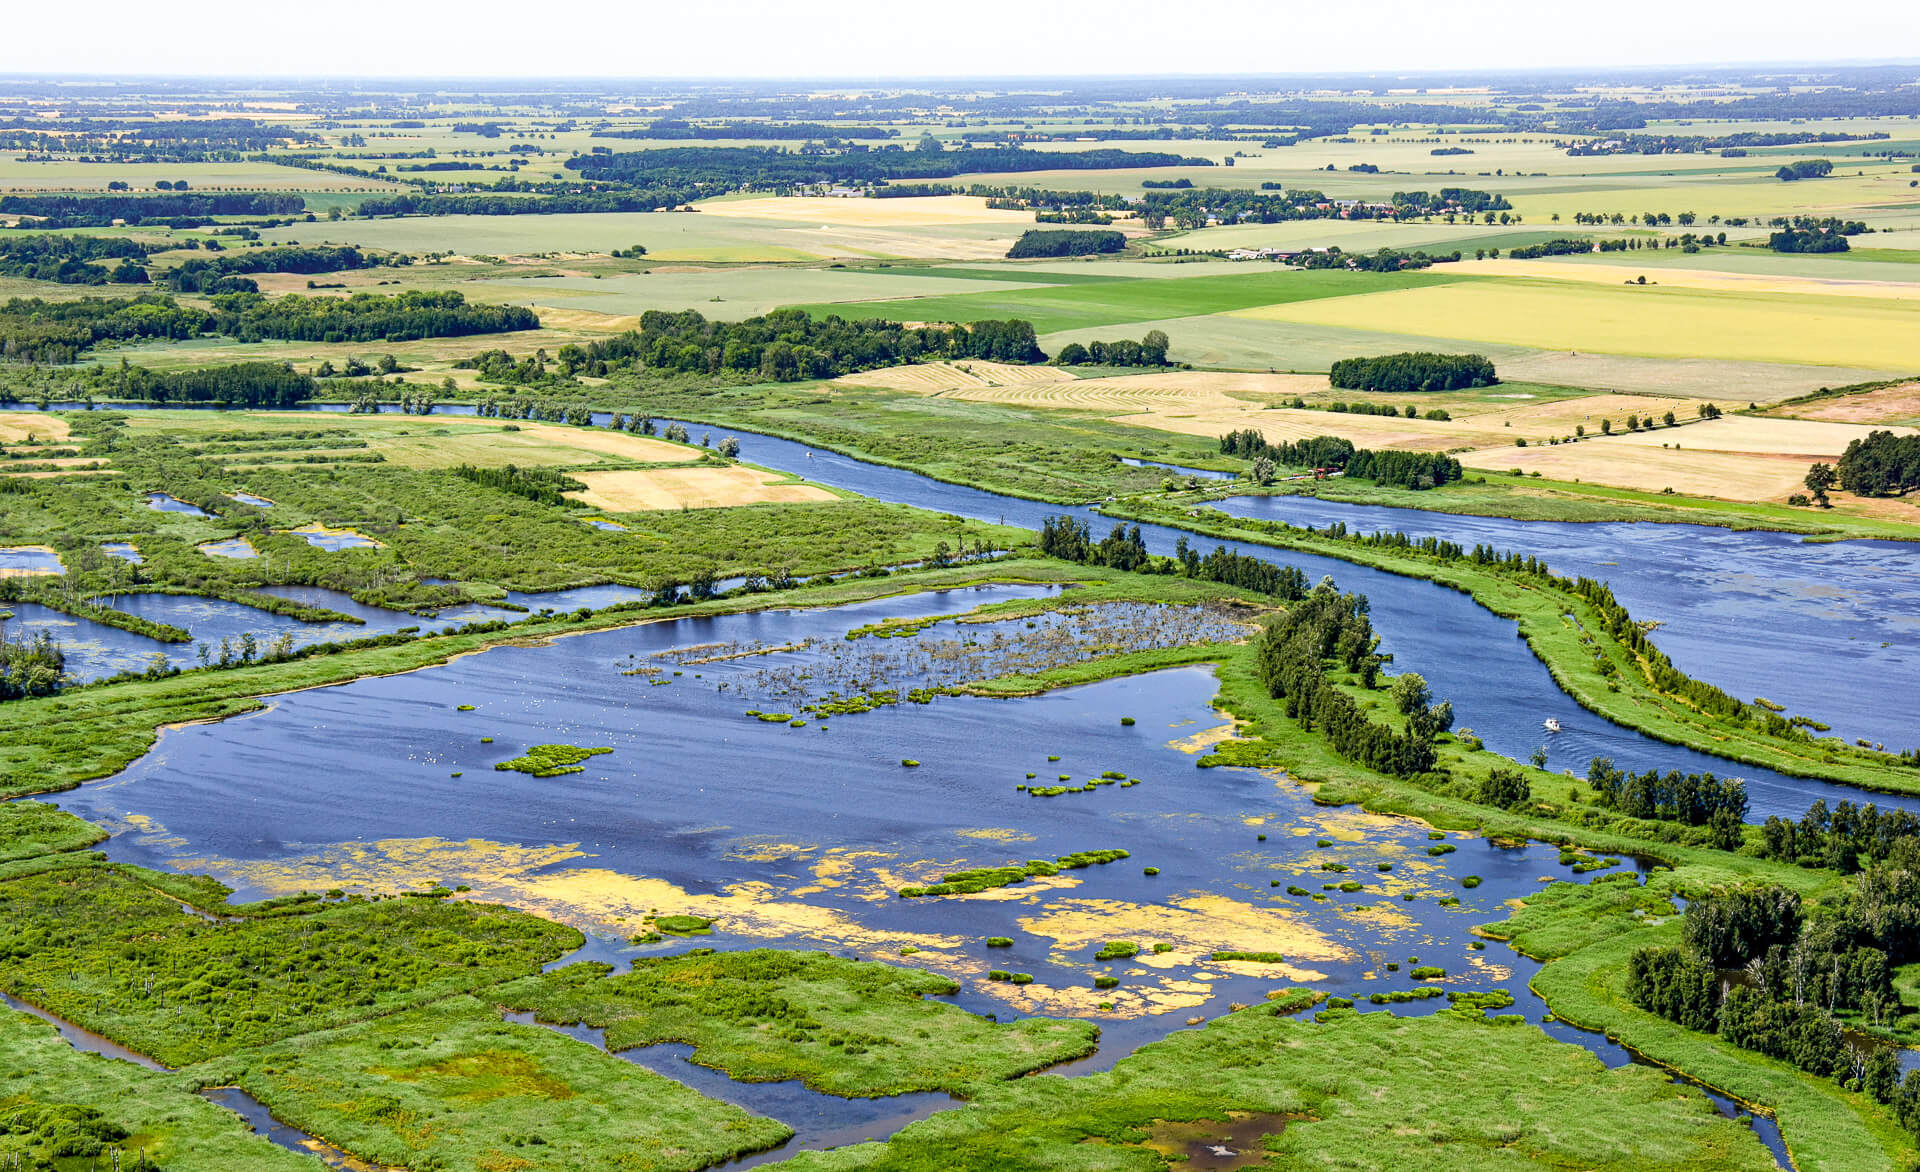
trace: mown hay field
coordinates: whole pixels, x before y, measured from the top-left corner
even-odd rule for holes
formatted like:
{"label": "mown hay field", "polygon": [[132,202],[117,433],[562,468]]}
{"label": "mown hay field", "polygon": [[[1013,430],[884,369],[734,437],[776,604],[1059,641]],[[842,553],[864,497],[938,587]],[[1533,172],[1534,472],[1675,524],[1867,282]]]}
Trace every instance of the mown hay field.
{"label": "mown hay field", "polygon": [[[978,360],[965,361],[907,365],[841,376],[835,382],[849,385],[873,387],[960,398],[1026,403],[1030,394],[1050,399],[1054,396],[1072,397],[1075,387],[1088,385],[1060,367],[1005,364]],[[1056,405],[1049,401],[1032,405]],[[1074,405],[1063,400],[1061,406]]]}
{"label": "mown hay field", "polygon": [[613,514],[687,508],[694,509],[720,508],[759,503],[800,503],[836,500],[835,495],[818,486],[790,481],[783,475],[737,464],[720,467],[704,466],[694,468],[579,472],[572,475],[589,486],[585,492],[570,494],[570,498]]}
{"label": "mown hay field", "polygon": [[1742,293],[1649,286],[1617,287],[1548,280],[1514,278],[1458,281],[1443,285],[1312,302],[1272,305],[1238,311],[1239,316],[1330,327],[1380,329],[1442,337],[1469,337],[1545,350],[1571,350],[1665,358],[1703,357],[1765,362],[1861,367],[1898,372],[1920,370],[1920,303],[1850,297]]}
{"label": "mown hay field", "polygon": [[[482,466],[585,466],[612,460],[649,463],[692,462],[703,454],[695,448],[602,428],[581,428],[548,423],[449,416],[357,415],[274,412],[257,412],[246,415],[246,431],[293,433],[346,430],[348,437],[314,437],[310,452],[341,450],[341,440],[364,441],[362,451],[383,456],[387,461],[412,468],[444,468],[466,463]],[[214,412],[190,411],[130,412],[129,427],[135,431],[163,431],[189,437],[203,433],[208,439],[233,429],[232,421]],[[304,452],[263,452],[262,464],[281,462]],[[245,452],[246,445],[233,445],[235,452]]]}
{"label": "mown hay field", "polygon": [[1777,410],[1779,414],[1799,419],[1864,424],[1910,424],[1920,420],[1920,382],[1908,382],[1861,393],[1801,404],[1784,405]]}

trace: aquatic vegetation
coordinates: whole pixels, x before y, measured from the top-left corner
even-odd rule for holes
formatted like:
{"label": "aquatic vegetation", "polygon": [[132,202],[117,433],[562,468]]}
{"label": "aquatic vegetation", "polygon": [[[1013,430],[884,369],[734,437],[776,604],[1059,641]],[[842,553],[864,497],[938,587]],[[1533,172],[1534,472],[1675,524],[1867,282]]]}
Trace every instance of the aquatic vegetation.
{"label": "aquatic vegetation", "polygon": [[1413,968],[1409,974],[1414,980],[1427,980],[1445,978],[1446,970],[1439,966],[1426,965]]}
{"label": "aquatic vegetation", "polygon": [[1148,866],[1143,869],[1143,874],[1149,877],[1156,876],[1161,873],[1159,867]]}
{"label": "aquatic vegetation", "polygon": [[463,712],[475,710],[475,706],[471,704],[461,704],[456,707],[456,711],[461,711]]}
{"label": "aquatic vegetation", "polygon": [[988,947],[1011,947],[1014,943],[1011,938],[1002,936],[994,936],[985,938],[984,944]]}
{"label": "aquatic vegetation", "polygon": [[1443,990],[1430,986],[1426,986],[1410,990],[1395,990],[1370,994],[1367,999],[1371,1004],[1399,1004],[1426,1000],[1446,995]]}
{"label": "aquatic vegetation", "polygon": [[1259,951],[1216,951],[1211,953],[1209,959],[1217,962],[1236,961],[1273,964],[1286,964],[1286,958],[1282,953]]}
{"label": "aquatic vegetation", "polygon": [[[664,1168],[716,1162],[776,1145],[793,1133],[786,1125],[705,1096],[654,1072],[536,1025],[503,1022],[497,1009],[475,997],[460,997],[404,1013],[368,1020],[321,1036],[297,1038],[233,1061],[233,1080],[285,1120],[334,1141],[381,1167],[493,1169],[651,1167]],[[226,1073],[224,1061],[208,1074]]]}
{"label": "aquatic vegetation", "polygon": [[713,924],[711,920],[696,915],[680,914],[651,917],[647,917],[653,928],[661,932],[681,936],[710,934]]}
{"label": "aquatic vegetation", "polygon": [[1482,882],[1482,877],[1475,875],[1469,875],[1464,877],[1460,880],[1462,887],[1470,889],[1477,888]]}
{"label": "aquatic vegetation", "polygon": [[1120,724],[1123,726],[1130,727],[1136,724],[1134,717],[1124,716],[1120,720]]}
{"label": "aquatic vegetation", "polygon": [[948,874],[936,885],[902,887],[897,893],[900,898],[915,898],[961,894],[972,894],[994,888],[1012,885],[1034,876],[1053,876],[1061,871],[1108,863],[1129,857],[1129,853],[1121,848],[1079,852],[1059,857],[1052,861],[1036,860],[994,868],[982,868]]}
{"label": "aquatic vegetation", "polygon": [[1118,987],[1120,981],[1118,977],[1102,975],[1094,977],[1093,984],[1096,989],[1110,989]]}
{"label": "aquatic vegetation", "polygon": [[182,902],[224,913],[227,890],[211,881],[93,864],[0,882],[0,988],[27,990],[41,1007],[174,1066],[523,975],[579,944],[575,930],[505,908],[445,899],[369,899],[353,895],[332,904],[301,896],[238,910],[252,913],[211,920],[182,909]]}
{"label": "aquatic vegetation", "polygon": [[[1162,1123],[1221,1119],[1239,1112],[1274,1118],[1273,1126],[1241,1145],[1278,1167],[1342,1166],[1368,1172],[1434,1167],[1470,1167],[1489,1150],[1517,1172],[1576,1167],[1600,1172],[1631,1172],[1650,1167],[1684,1167],[1705,1172],[1770,1172],[1772,1159],[1741,1123],[1723,1117],[1696,1091],[1668,1083],[1664,1072],[1632,1065],[1614,1070],[1536,1030],[1500,1028],[1481,1016],[1447,1012],[1424,1017],[1354,1012],[1348,999],[1330,999],[1318,1022],[1290,1017],[1316,1004],[1318,994],[1290,989],[1280,997],[1143,1046],[1107,1071],[1071,1079],[1025,1079],[984,1088],[964,1111],[945,1112],[908,1126],[883,1144],[801,1155],[787,1165],[795,1172],[910,1172],[948,1168],[1153,1168],[1165,1166],[1163,1154],[1146,1146]],[[1311,1127],[1287,1128],[1281,1118],[1314,1120]],[[1456,1163],[1446,1163],[1448,1151],[1476,1153]]]}
{"label": "aquatic vegetation", "polygon": [[[736,641],[692,645],[654,653],[653,658],[682,665],[753,658],[767,661],[745,684],[746,689],[788,708],[800,708],[818,717],[861,714],[900,703],[931,703],[937,696],[959,694],[972,684],[1001,679],[1026,680],[1103,658],[1243,641],[1253,630],[1244,608],[1211,603],[1188,605],[1118,601],[1094,602],[1052,599],[1037,614],[1003,614],[990,609],[960,617],[936,616],[913,620],[891,620],[855,629],[847,639],[821,644]],[[947,639],[921,633],[950,622],[956,633]]]}
{"label": "aquatic vegetation", "polygon": [[671,1040],[692,1044],[694,1060],[749,1082],[795,1078],[827,1094],[867,1096],[936,1089],[969,1095],[988,1084],[1093,1052],[1098,1031],[1091,1023],[1034,1017],[1001,1025],[928,997],[954,994],[960,987],[951,977],[876,962],[848,960],[823,953],[759,950],[638,959],[629,973],[612,974],[607,965],[583,963],[502,986],[487,995],[498,1004],[535,1013],[540,1020],[605,1028],[608,1049],[617,1050]]}
{"label": "aquatic vegetation", "polygon": [[1140,950],[1138,945],[1127,941],[1112,941],[1105,944],[1093,958],[1097,961],[1105,961],[1119,959],[1130,959],[1138,955]]}
{"label": "aquatic vegetation", "polygon": [[608,754],[613,751],[611,747],[584,747],[562,744],[532,745],[524,756],[494,764],[494,770],[523,772],[538,779],[585,771],[579,763],[597,755]]}
{"label": "aquatic vegetation", "polygon": [[913,759],[902,759],[901,763],[903,767],[918,767],[921,763],[917,760]]}

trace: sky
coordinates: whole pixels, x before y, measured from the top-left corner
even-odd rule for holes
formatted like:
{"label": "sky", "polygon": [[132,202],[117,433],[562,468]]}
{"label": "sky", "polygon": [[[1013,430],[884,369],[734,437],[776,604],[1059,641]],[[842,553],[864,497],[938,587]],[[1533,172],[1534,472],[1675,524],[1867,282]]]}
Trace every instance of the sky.
{"label": "sky", "polygon": [[1115,0],[1076,4],[983,0],[941,5],[900,0],[842,0],[821,4],[740,0],[579,0],[553,5],[487,0],[426,4],[404,0],[332,0],[320,5],[265,4],[255,0],[184,0],[156,19],[151,4],[123,0],[90,0],[82,5],[24,3],[12,6],[0,44],[0,72],[43,74],[424,77],[768,77],[869,78],[1497,70],[1738,62],[1920,60],[1920,4],[1910,0],[1853,0],[1840,19],[1815,19],[1779,0],[1621,0],[1605,5],[1491,3],[1487,0],[1214,0],[1192,4]]}

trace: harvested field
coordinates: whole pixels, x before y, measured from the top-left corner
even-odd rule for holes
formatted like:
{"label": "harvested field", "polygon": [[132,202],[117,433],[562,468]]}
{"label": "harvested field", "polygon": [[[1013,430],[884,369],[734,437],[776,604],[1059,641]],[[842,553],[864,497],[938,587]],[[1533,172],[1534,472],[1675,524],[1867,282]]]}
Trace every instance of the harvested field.
{"label": "harvested field", "polygon": [[774,197],[712,200],[698,205],[702,215],[858,227],[899,227],[964,223],[1008,225],[1014,235],[1033,225],[1032,212],[989,209],[985,198],[959,195],[879,199],[827,197]]}
{"label": "harvested field", "polygon": [[51,440],[64,440],[70,435],[67,421],[57,416],[38,412],[0,412],[0,443],[14,444],[26,442],[31,437],[44,441]]}
{"label": "harvested field", "polygon": [[1461,455],[1460,462],[1470,467],[1495,470],[1519,469],[1559,480],[1572,480],[1651,492],[1672,488],[1676,493],[1744,501],[1778,501],[1801,490],[1809,461],[1791,456],[1659,448],[1607,440],[1524,448],[1493,448]]}
{"label": "harvested field", "polygon": [[[327,417],[326,427],[347,429],[366,442],[367,450],[395,463],[416,468],[450,467],[463,463],[491,466],[513,463],[521,465],[586,465],[603,462],[603,457],[642,463],[689,462],[702,454],[686,446],[612,430],[527,421],[506,421],[468,417],[379,415]],[[222,422],[210,413],[135,413],[131,427],[216,432]],[[251,426],[302,432],[316,426],[313,414],[265,412],[249,416]],[[312,452],[336,450],[340,445],[320,437],[313,441]]]}
{"label": "harvested field", "polygon": [[[1790,456],[1803,461],[1837,459],[1851,441],[1865,437],[1874,429],[1857,424],[1737,416],[1699,422],[1674,431],[1664,429],[1613,437],[1607,442],[1643,446],[1657,446],[1678,441],[1689,452],[1724,452]],[[1913,428],[1890,428],[1899,434],[1917,434]]]}
{"label": "harvested field", "polygon": [[1602,388],[1647,394],[1688,396],[1726,403],[1767,403],[1806,394],[1823,387],[1883,378],[1885,373],[1869,369],[1805,364],[1781,364],[1684,357],[1657,358],[1561,351],[1537,351],[1495,358],[1502,379],[1564,386]]}
{"label": "harvested field", "polygon": [[1005,392],[1010,402],[1026,402],[1021,396],[1037,387],[1052,387],[1080,382],[1071,373],[1058,367],[1008,364],[972,360],[961,362],[907,365],[842,376],[834,381],[838,383],[960,398],[1000,401],[999,394]]}
{"label": "harvested field", "polygon": [[714,508],[760,503],[797,503],[835,500],[834,494],[816,486],[788,480],[781,474],[739,465],[707,466],[695,468],[588,472],[574,473],[575,478],[588,485],[586,492],[570,494],[571,499],[613,513],[621,513],[686,508]]}
{"label": "harvested field", "polygon": [[1908,382],[1900,385],[1808,403],[1777,408],[1778,415],[1797,419],[1859,424],[1910,424],[1920,420],[1920,382]]}
{"label": "harvested field", "polygon": [[1633,264],[1541,259],[1537,260],[1499,260],[1459,261],[1459,270],[1479,275],[1516,277],[1621,286],[1642,276],[1662,286],[1702,290],[1920,300],[1920,273],[1914,273],[1912,281],[1870,280],[1763,273],[1743,273],[1684,268],[1637,266]]}

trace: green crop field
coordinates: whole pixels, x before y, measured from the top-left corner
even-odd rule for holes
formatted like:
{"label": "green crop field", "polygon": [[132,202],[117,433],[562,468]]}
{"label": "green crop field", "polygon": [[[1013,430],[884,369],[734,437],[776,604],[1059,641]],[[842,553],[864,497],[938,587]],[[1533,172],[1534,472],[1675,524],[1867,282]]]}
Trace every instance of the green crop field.
{"label": "green crop field", "polygon": [[968,321],[1007,318],[1029,319],[1042,334],[1092,326],[1110,326],[1151,321],[1173,316],[1198,316],[1250,308],[1443,285],[1455,279],[1443,273],[1386,274],[1249,269],[1239,273],[1180,280],[1140,280],[872,302],[847,307],[803,306],[813,312],[838,312],[842,315],[928,321]]}

